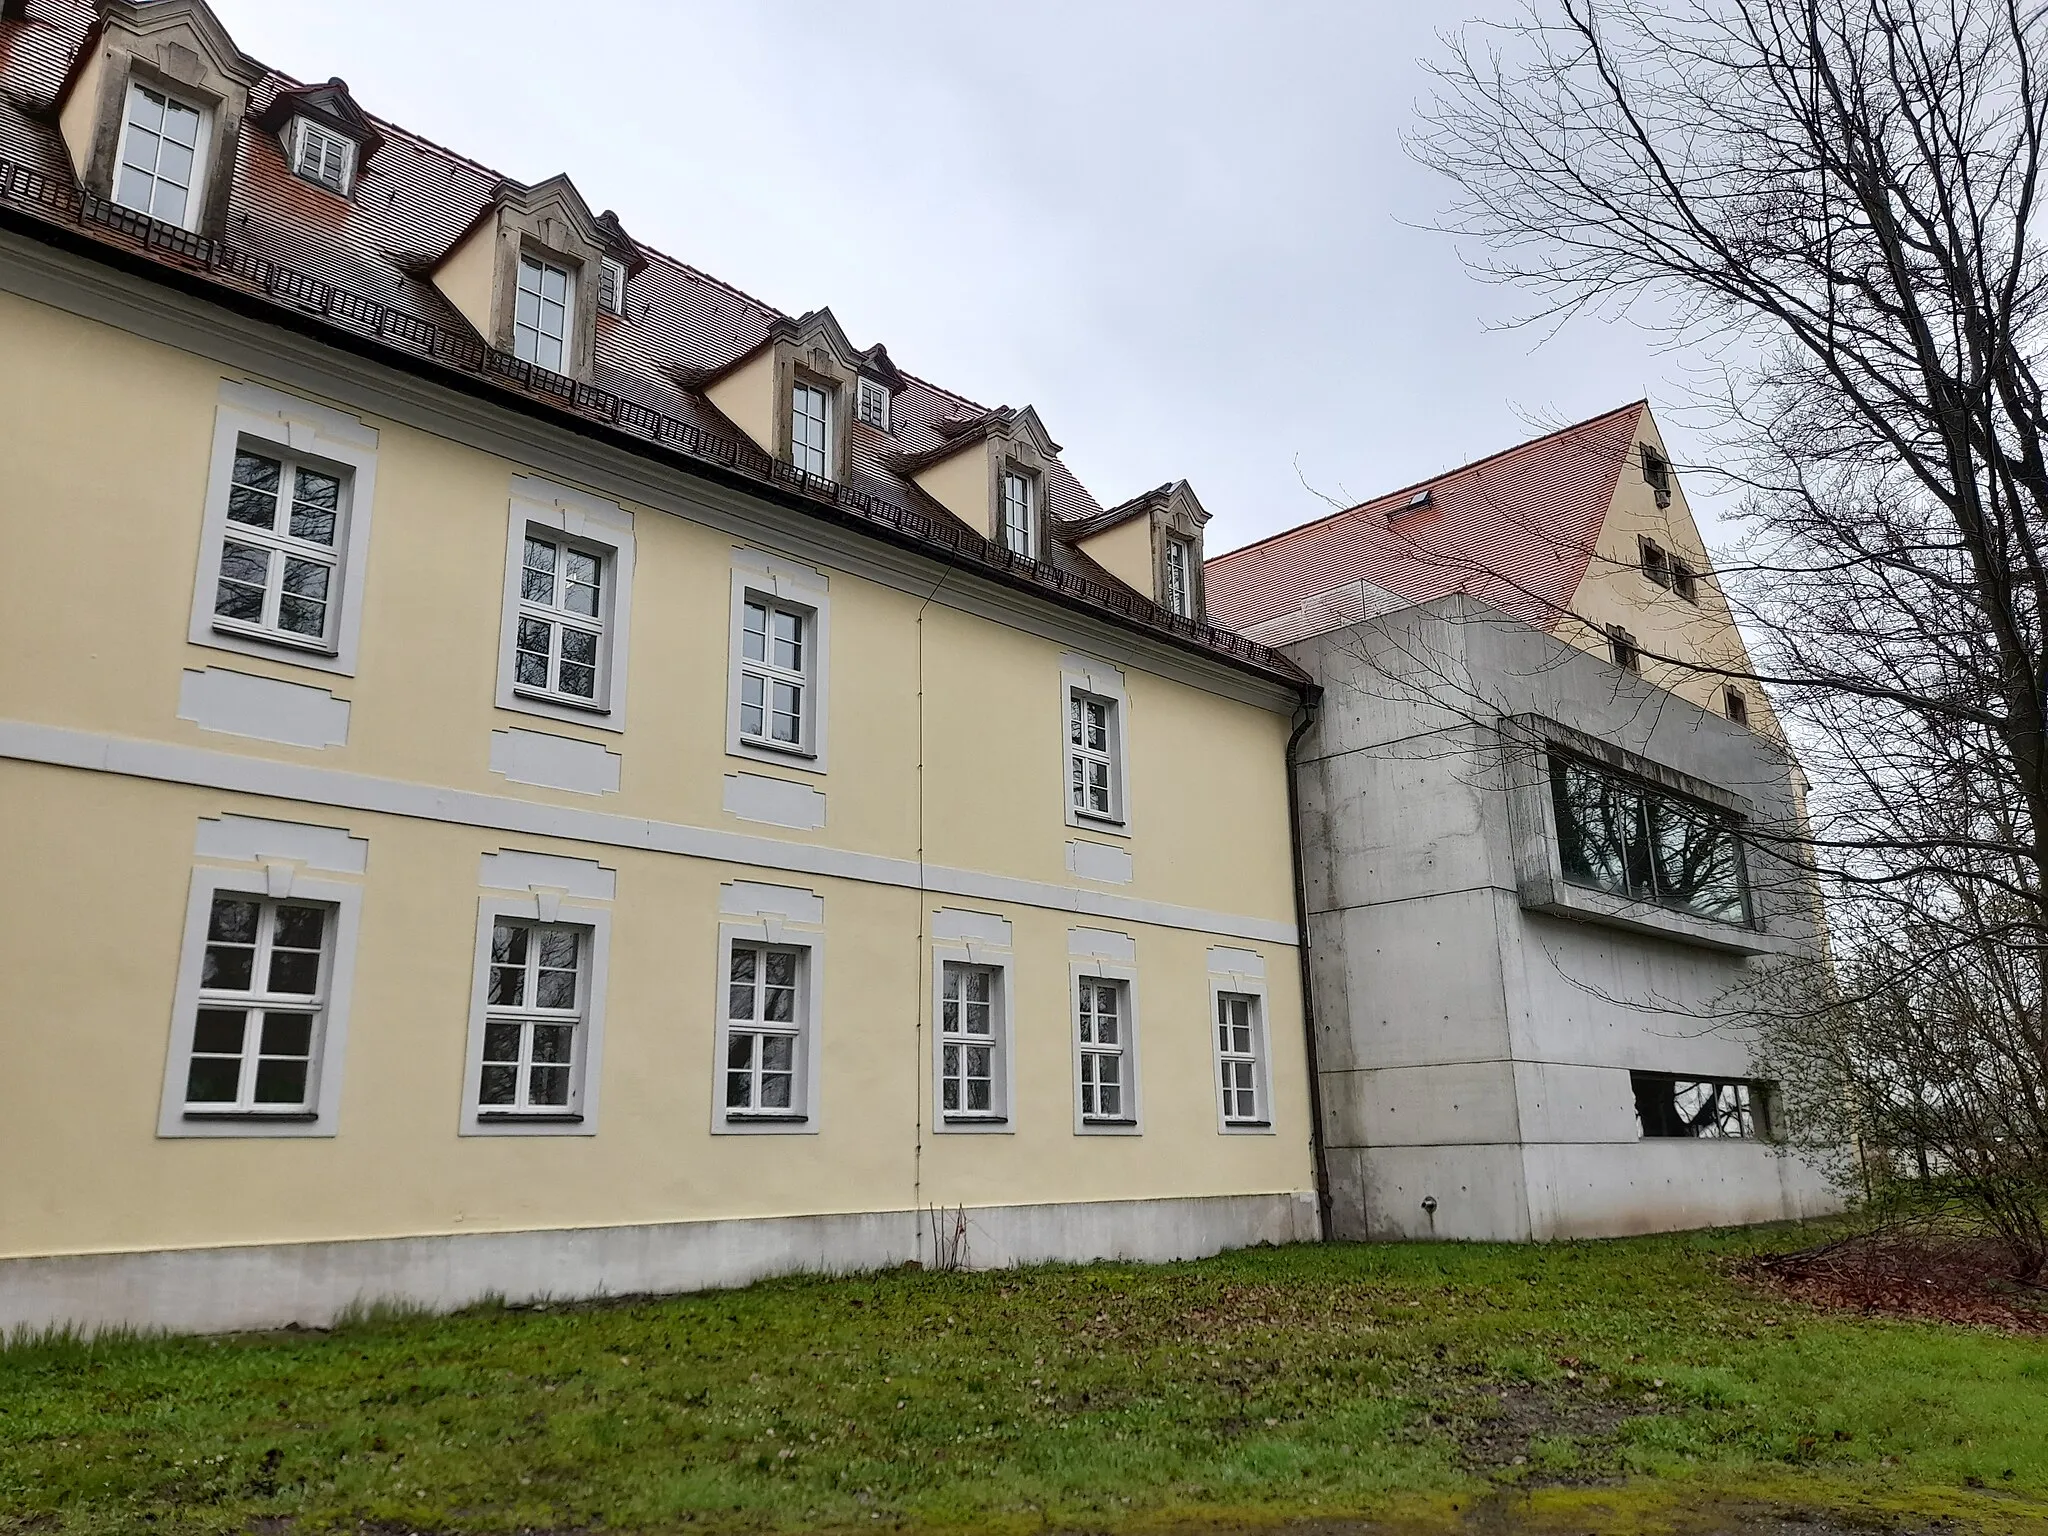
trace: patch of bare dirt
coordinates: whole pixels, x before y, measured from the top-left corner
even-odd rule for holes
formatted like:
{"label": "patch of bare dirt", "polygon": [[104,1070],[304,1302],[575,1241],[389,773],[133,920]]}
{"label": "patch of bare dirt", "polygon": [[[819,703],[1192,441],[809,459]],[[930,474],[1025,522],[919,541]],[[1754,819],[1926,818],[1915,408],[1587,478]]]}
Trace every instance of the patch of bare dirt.
{"label": "patch of bare dirt", "polygon": [[1738,1270],[1748,1279],[1778,1293],[1824,1309],[1991,1327],[2014,1333],[2048,1333],[2048,1288],[2013,1281],[2002,1248],[1978,1236],[1951,1237],[1911,1232],[1882,1231],[1863,1234],[1795,1253],[1762,1256],[1745,1262]]}

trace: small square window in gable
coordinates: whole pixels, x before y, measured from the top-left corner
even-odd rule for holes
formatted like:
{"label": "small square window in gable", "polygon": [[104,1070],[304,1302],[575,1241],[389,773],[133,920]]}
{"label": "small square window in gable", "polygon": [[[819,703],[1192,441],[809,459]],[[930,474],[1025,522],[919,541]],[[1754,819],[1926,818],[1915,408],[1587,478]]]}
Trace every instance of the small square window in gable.
{"label": "small square window in gable", "polygon": [[891,432],[891,396],[886,384],[872,377],[862,376],[857,382],[857,416],[862,423],[884,433]]}

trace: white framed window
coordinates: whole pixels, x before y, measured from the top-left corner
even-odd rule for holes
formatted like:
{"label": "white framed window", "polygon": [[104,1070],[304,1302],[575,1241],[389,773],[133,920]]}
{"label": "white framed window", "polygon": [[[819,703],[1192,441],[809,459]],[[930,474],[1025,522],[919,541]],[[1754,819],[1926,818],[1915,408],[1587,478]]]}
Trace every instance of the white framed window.
{"label": "white framed window", "polygon": [[552,537],[530,530],[525,537],[520,582],[520,608],[515,640],[515,686],[563,700],[597,705],[604,638],[606,559],[603,549],[582,547],[563,537]]}
{"label": "white framed window", "polygon": [[740,696],[740,729],[743,740],[792,751],[802,751],[809,690],[807,668],[812,628],[810,611],[756,594],[743,600]]}
{"label": "white framed window", "polygon": [[325,1136],[334,1135],[360,910],[359,885],[308,876],[298,837],[345,851],[364,847],[344,832],[237,818],[200,822],[199,852],[218,855],[217,838],[232,841],[252,828],[277,834],[285,850],[302,856],[231,868],[202,865],[195,869],[188,899],[158,1133],[162,1137]]}
{"label": "white framed window", "polygon": [[498,707],[613,730],[623,730],[634,545],[631,514],[617,504],[535,477],[515,477],[510,497],[497,700]]}
{"label": "white framed window", "polygon": [[863,376],[858,380],[856,396],[857,416],[860,421],[885,433],[891,431],[891,397],[887,386],[878,380]]}
{"label": "white framed window", "polygon": [[829,623],[826,578],[816,569],[735,549],[732,582],[727,753],[817,772],[824,772]]}
{"label": "white framed window", "polygon": [[480,897],[460,1134],[590,1135],[595,1133],[608,973],[610,909],[587,900],[565,901],[560,886],[584,897],[608,898],[614,888],[611,874],[588,861],[506,852],[484,855],[483,878],[510,881],[513,876],[492,873],[494,864],[516,869],[547,885],[521,893],[497,891]]}
{"label": "white framed window", "polygon": [[204,164],[208,146],[210,115],[204,107],[137,80],[130,82],[119,140],[113,187],[114,202],[164,223],[188,230],[197,228],[203,197]]}
{"label": "white framed window", "polygon": [[293,121],[291,152],[292,167],[296,174],[341,196],[348,194],[354,168],[355,146],[351,140],[330,130],[306,116],[297,116]]}
{"label": "white framed window", "polygon": [[574,277],[567,268],[521,252],[518,268],[514,318],[514,355],[521,360],[558,373],[566,372],[570,349]]}
{"label": "white framed window", "polygon": [[1008,1133],[1013,1109],[1012,1074],[1012,924],[998,914],[942,907],[931,914],[929,930],[932,950],[933,1126],[938,1132]]}
{"label": "white framed window", "polygon": [[1000,487],[1000,530],[1002,545],[1011,552],[1028,559],[1036,559],[1036,487],[1031,475],[1006,467],[1002,472]]}
{"label": "white framed window", "polygon": [[213,603],[214,626],[285,644],[332,651],[338,615],[339,566],[346,541],[348,470],[258,443],[239,442],[233,458]]}
{"label": "white framed window", "polygon": [[1071,655],[1062,659],[1063,758],[1067,824],[1116,835],[1129,835],[1127,751],[1128,704],[1125,678],[1120,670],[1105,663]]}
{"label": "white framed window", "polygon": [[1069,784],[1072,809],[1079,815],[1093,820],[1118,821],[1117,768],[1119,729],[1116,701],[1076,689],[1070,692],[1068,734]]}
{"label": "white framed window", "polygon": [[807,474],[827,479],[831,478],[831,392],[823,386],[799,378],[792,384],[791,407],[791,461],[796,468]]}
{"label": "white framed window", "polygon": [[1219,946],[1208,951],[1211,1042],[1214,1054],[1219,1131],[1226,1134],[1272,1132],[1273,1125],[1265,960],[1258,952]]}
{"label": "white framed window", "polygon": [[600,307],[616,315],[625,316],[625,297],[628,275],[623,263],[614,258],[605,257],[600,260],[598,300]]}
{"label": "white framed window", "polygon": [[1164,561],[1163,605],[1170,613],[1187,618],[1194,618],[1193,553],[1191,544],[1185,539],[1170,536],[1165,540]]}
{"label": "white framed window", "polygon": [[589,928],[573,923],[551,923],[501,916],[493,922],[485,1003],[485,1027],[476,1098],[479,1119],[533,1115],[580,1116],[577,1075],[583,1053],[580,1049],[588,1000]]}
{"label": "white framed window", "polygon": [[1089,928],[1069,929],[1070,979],[1069,1015],[1073,1057],[1074,1123],[1076,1134],[1138,1134],[1140,1127],[1136,942],[1126,933]]}
{"label": "white framed window", "polygon": [[806,1117],[798,1096],[803,1038],[801,1002],[808,950],[792,946],[735,942],[729,948],[727,972],[726,1042],[723,1070],[725,1111],[728,1117],[759,1116],[799,1119]]}
{"label": "white framed window", "polygon": [[353,672],[358,641],[375,477],[377,433],[352,416],[245,382],[228,380],[221,383],[189,637],[197,645],[276,657],[328,671]]}
{"label": "white framed window", "polygon": [[948,1121],[1007,1118],[1003,1111],[1004,1062],[1002,971],[994,966],[946,960],[942,963],[938,1040],[940,1055],[940,1113]]}
{"label": "white framed window", "polygon": [[818,1129],[819,1036],[823,954],[823,900],[807,890],[735,881],[721,888],[712,1127],[714,1133],[762,1134],[813,1133]]}

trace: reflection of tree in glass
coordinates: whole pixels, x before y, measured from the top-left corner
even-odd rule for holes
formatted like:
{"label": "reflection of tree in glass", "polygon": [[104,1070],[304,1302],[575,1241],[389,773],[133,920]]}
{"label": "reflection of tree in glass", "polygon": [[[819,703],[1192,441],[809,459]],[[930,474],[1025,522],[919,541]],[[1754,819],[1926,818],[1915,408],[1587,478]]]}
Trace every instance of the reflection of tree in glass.
{"label": "reflection of tree in glass", "polygon": [[1551,778],[1562,873],[1567,881],[1627,897],[1652,900],[1719,921],[1741,923],[1749,921],[1747,890],[1737,838],[1724,819],[1708,808],[1661,794],[1568,757],[1553,752]]}
{"label": "reflection of tree in glass", "polygon": [[1735,1081],[1678,1079],[1650,1073],[1632,1073],[1632,1087],[1644,1136],[1704,1139],[1752,1139],[1758,1134],[1751,1084]]}

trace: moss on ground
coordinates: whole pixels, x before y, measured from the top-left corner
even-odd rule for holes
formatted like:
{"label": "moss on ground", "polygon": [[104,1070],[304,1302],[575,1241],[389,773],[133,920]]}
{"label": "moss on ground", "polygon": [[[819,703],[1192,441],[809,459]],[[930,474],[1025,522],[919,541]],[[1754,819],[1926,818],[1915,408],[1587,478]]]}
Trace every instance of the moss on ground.
{"label": "moss on ground", "polygon": [[2048,1341],[1940,1325],[1823,1315],[1750,1288],[1727,1273],[1731,1259],[1813,1238],[1784,1229],[1551,1246],[1345,1245],[1255,1250],[1192,1264],[779,1280],[735,1292],[547,1309],[484,1307],[447,1317],[369,1317],[326,1333],[19,1343],[0,1357],[0,1532],[216,1531],[373,1525],[415,1531],[937,1528],[1008,1531],[1367,1516],[1410,1529],[1498,1516],[1532,1529],[1691,1529],[1698,1511],[1734,1501],[1891,1523],[1946,1518],[1991,1529],[2048,1530]]}

